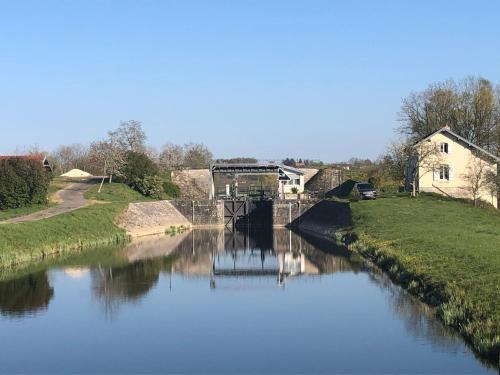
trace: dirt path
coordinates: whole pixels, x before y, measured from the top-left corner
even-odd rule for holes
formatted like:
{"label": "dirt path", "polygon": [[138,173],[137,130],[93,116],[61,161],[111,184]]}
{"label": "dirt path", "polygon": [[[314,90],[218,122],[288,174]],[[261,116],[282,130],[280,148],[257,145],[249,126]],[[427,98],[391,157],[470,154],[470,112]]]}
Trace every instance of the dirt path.
{"label": "dirt path", "polygon": [[57,206],[51,207],[47,209],[23,216],[13,218],[0,222],[0,224],[9,224],[36,221],[48,218],[72,211],[90,204],[91,203],[84,198],[84,194],[95,182],[95,180],[89,180],[81,182],[74,183],[57,192],[56,194],[59,202]]}

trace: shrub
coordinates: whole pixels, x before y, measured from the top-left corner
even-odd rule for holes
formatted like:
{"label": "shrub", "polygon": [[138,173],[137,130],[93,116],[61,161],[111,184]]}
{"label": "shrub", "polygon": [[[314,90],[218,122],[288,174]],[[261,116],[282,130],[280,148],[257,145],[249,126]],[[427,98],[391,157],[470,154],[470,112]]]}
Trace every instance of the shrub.
{"label": "shrub", "polygon": [[130,186],[134,186],[137,180],[141,180],[148,176],[154,176],[158,174],[158,168],[154,163],[148,156],[143,153],[130,151],[126,153],[124,166],[120,170],[121,179]]}
{"label": "shrub", "polygon": [[138,191],[145,196],[148,196],[157,199],[161,199],[163,191],[162,181],[159,176],[146,176],[143,178],[137,178],[134,182],[132,187]]}
{"label": "shrub", "polygon": [[351,201],[358,201],[362,199],[362,197],[357,188],[353,188],[355,189],[352,189],[348,196],[348,199]]}
{"label": "shrub", "polygon": [[50,182],[51,174],[45,171],[42,165],[36,161],[19,158],[14,158],[0,161],[0,209],[18,208],[35,204],[46,203],[48,187]]}
{"label": "shrub", "polygon": [[171,198],[179,198],[181,194],[181,192],[179,186],[174,183],[170,181],[163,181],[163,190],[166,195]]}

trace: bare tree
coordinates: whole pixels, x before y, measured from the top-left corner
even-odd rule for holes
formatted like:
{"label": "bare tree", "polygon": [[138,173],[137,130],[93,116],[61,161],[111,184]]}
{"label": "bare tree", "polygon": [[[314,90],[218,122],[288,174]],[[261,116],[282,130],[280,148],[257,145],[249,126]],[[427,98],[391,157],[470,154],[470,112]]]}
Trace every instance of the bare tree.
{"label": "bare tree", "polygon": [[127,121],[122,121],[117,129],[113,131],[107,132],[111,143],[118,145],[123,151],[131,151],[144,153],[146,150],[146,143],[145,145],[146,137],[145,132],[143,131],[141,122],[134,120]]}
{"label": "bare tree", "polygon": [[435,166],[439,164],[441,160],[441,156],[437,146],[434,142],[426,141],[419,142],[415,144],[408,140],[396,142],[390,145],[388,152],[383,161],[391,176],[398,181],[406,181],[407,185],[410,185],[413,197],[417,195],[417,180],[421,178],[426,174],[434,171]]}
{"label": "bare tree", "polygon": [[496,178],[496,173],[494,173],[490,167],[488,162],[473,154],[468,164],[467,170],[462,176],[467,185],[465,189],[470,196],[472,197],[475,207],[477,207],[481,191],[486,190],[491,193],[495,192]]}
{"label": "bare tree", "polygon": [[95,169],[102,170],[103,176],[109,176],[109,182],[111,183],[114,175],[118,175],[125,162],[124,158],[125,154],[121,148],[121,147],[109,140],[105,141],[99,141],[92,143],[90,147],[89,158]]}
{"label": "bare tree", "polygon": [[184,148],[185,152],[184,157],[184,163],[183,163],[185,167],[195,169],[208,168],[213,156],[209,149],[205,145],[201,143],[191,143],[185,145]]}
{"label": "bare tree", "polygon": [[80,144],[73,144],[71,145],[62,145],[57,148],[50,156],[51,161],[60,172],[63,173],[76,168],[84,170],[87,169],[88,163],[88,148]]}
{"label": "bare tree", "polygon": [[184,150],[182,146],[168,143],[163,146],[163,147],[161,152],[159,156],[160,169],[165,170],[176,170],[181,168],[184,162]]}
{"label": "bare tree", "polygon": [[470,141],[493,152],[500,149],[500,139],[498,135],[500,123],[500,90],[492,85],[490,81],[480,77],[468,77],[458,82],[451,80],[430,85],[427,89],[419,93],[411,93],[403,102],[399,118],[402,123],[400,130],[414,140],[419,139],[448,124],[453,131]]}

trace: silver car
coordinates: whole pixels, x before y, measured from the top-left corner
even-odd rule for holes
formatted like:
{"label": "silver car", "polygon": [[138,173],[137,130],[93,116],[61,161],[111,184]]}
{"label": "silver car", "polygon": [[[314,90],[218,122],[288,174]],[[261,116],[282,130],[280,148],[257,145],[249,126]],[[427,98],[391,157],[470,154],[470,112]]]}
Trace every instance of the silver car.
{"label": "silver car", "polygon": [[356,183],[355,187],[363,199],[376,199],[377,195],[377,192],[373,185],[369,183],[365,182],[358,182],[360,183]]}

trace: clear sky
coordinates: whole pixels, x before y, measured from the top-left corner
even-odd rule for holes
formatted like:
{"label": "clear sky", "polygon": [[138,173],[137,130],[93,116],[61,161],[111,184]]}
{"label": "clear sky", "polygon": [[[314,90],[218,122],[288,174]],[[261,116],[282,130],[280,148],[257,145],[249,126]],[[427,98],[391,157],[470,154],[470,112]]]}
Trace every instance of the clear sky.
{"label": "clear sky", "polygon": [[254,156],[261,158],[302,157],[340,162],[352,156],[377,157],[394,135],[401,99],[413,90],[422,90],[431,82],[479,74],[495,82],[500,82],[500,1],[388,1],[280,0],[126,1],[84,0],[4,1],[0,2],[0,153],[8,153],[19,147],[36,144],[49,151],[60,144],[86,143],[102,137],[122,120],[134,119],[142,121],[150,143],[157,147],[165,143],[205,142],[217,157]]}

